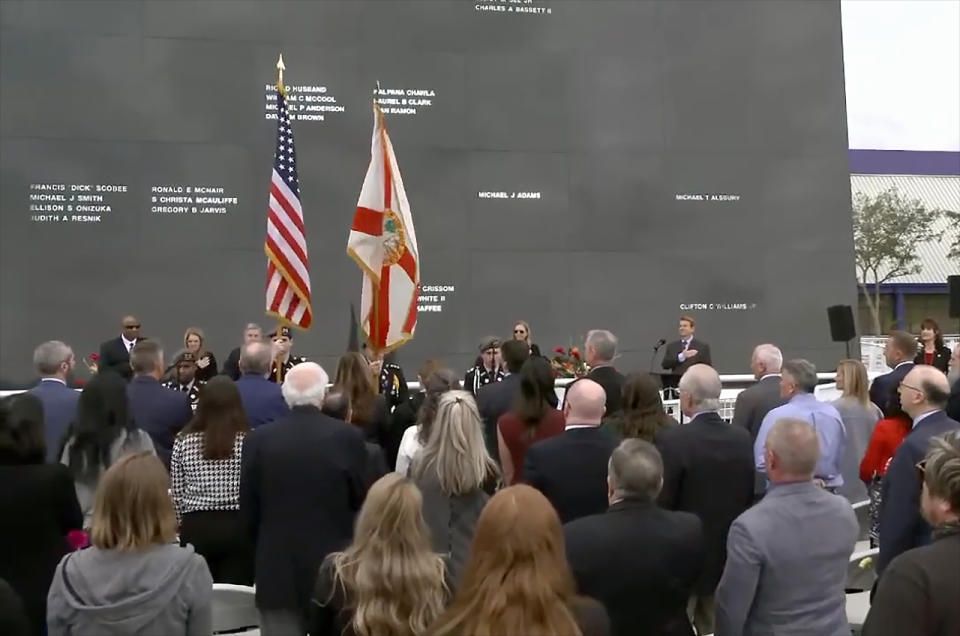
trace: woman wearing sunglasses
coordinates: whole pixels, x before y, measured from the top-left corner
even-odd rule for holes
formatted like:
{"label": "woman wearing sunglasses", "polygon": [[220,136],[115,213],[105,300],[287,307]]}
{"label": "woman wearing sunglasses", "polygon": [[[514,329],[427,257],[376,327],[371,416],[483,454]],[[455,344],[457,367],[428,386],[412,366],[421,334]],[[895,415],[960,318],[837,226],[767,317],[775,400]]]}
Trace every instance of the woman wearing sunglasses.
{"label": "woman wearing sunglasses", "polygon": [[531,357],[535,356],[540,357],[541,353],[540,348],[534,343],[532,343],[532,336],[529,324],[525,321],[520,320],[516,323],[513,329],[513,339],[526,343]]}

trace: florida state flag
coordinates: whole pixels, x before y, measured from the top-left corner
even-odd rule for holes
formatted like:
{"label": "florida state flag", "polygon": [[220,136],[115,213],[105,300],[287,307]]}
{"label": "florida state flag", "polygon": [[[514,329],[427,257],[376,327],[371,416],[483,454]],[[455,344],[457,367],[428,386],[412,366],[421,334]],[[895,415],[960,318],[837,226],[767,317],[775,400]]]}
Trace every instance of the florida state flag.
{"label": "florida state flag", "polygon": [[353,224],[349,235],[347,252],[363,271],[363,280],[360,317],[362,328],[372,349],[379,352],[391,351],[412,338],[416,329],[419,280],[419,256],[411,213],[392,145],[386,129],[383,113],[374,103],[374,122],[370,161],[360,194]]}

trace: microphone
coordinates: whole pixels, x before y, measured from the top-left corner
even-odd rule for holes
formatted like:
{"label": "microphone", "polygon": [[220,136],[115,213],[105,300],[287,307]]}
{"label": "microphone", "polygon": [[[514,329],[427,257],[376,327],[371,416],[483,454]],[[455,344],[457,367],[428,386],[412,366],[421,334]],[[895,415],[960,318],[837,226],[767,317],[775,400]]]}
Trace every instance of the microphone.
{"label": "microphone", "polygon": [[659,348],[666,344],[666,340],[662,338],[660,338],[654,346],[652,351],[656,352],[660,349]]}

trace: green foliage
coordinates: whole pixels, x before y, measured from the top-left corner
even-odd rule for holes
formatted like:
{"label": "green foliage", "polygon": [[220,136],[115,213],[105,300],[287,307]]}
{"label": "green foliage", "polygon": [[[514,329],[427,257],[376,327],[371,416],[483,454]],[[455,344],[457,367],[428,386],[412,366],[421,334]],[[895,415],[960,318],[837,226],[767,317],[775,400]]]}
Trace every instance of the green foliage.
{"label": "green foliage", "polygon": [[860,275],[860,286],[873,316],[875,332],[879,335],[881,331],[879,312],[880,285],[895,278],[919,272],[923,269],[916,251],[919,244],[942,239],[942,233],[934,232],[934,225],[943,212],[937,209],[927,209],[918,199],[908,199],[900,194],[896,187],[892,187],[872,198],[859,192],[854,196],[853,209],[853,224],[856,267]]}
{"label": "green foliage", "polygon": [[951,250],[948,255],[951,258],[960,261],[960,212],[952,211],[945,211],[946,216],[952,221],[953,232],[954,236],[951,245]]}

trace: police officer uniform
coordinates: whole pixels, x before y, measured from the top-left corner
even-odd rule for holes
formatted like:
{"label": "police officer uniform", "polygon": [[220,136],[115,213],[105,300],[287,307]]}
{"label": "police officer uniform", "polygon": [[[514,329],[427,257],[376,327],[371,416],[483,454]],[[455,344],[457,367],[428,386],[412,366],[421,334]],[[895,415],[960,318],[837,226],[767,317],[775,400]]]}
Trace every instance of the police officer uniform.
{"label": "police officer uniform", "polygon": [[[467,371],[464,380],[464,389],[476,396],[480,389],[488,384],[501,381],[505,375],[503,368],[499,366],[492,370],[487,370],[483,363],[482,355],[477,359],[477,363]],[[499,339],[492,337],[483,340],[480,345],[479,350],[481,354],[490,349],[499,349],[501,343]]]}
{"label": "police officer uniform", "polygon": [[181,363],[188,362],[196,364],[196,357],[194,353],[190,351],[183,351],[174,359],[174,367],[171,379],[163,383],[164,387],[186,393],[188,397],[191,409],[195,411],[197,408],[201,388],[206,384],[206,380],[199,379],[195,376],[190,382],[186,383],[181,382],[179,376],[179,367]]}
{"label": "police officer uniform", "polygon": [[[305,357],[293,355],[292,353],[287,356],[286,360],[282,362],[278,365],[278,360],[275,359],[272,363],[270,373],[267,379],[273,382],[282,384],[288,371],[294,366],[307,361]],[[287,326],[280,326],[277,330],[267,335],[271,340],[280,337],[285,337],[293,341],[292,330]]]}

